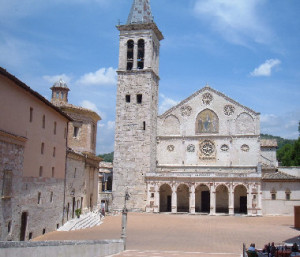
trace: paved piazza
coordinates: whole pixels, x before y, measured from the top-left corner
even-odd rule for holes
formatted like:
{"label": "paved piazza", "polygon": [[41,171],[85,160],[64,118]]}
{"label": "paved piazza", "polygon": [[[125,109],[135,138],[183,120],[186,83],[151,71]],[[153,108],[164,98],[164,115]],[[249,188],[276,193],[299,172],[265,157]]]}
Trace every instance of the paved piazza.
{"label": "paved piazza", "polygon": [[[240,256],[242,249],[242,243],[245,242],[248,247],[251,242],[255,242],[257,247],[261,248],[265,243],[274,241],[277,245],[283,241],[300,235],[299,231],[293,228],[294,217],[285,216],[252,217],[236,216],[210,216],[179,214],[152,214],[128,213],[127,247],[127,251],[118,255],[113,255],[118,257],[129,256],[189,256],[191,257],[196,256],[203,257],[216,256],[229,257]],[[120,238],[121,228],[121,215],[117,216],[106,216],[102,225],[93,228],[76,231],[66,232],[51,232],[35,239],[35,241],[54,240],[90,240],[113,239]]]}

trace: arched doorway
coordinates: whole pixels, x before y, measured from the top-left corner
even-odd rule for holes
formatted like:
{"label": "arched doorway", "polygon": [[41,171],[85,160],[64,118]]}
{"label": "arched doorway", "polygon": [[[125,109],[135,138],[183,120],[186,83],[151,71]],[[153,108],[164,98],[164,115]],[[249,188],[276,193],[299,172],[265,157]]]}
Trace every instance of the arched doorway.
{"label": "arched doorway", "polygon": [[229,211],[229,199],[228,188],[224,185],[219,185],[216,190],[216,212],[219,213],[228,213]]}
{"label": "arched doorway", "polygon": [[209,213],[210,211],[210,192],[208,186],[207,186],[203,184],[197,187],[195,191],[195,210],[196,212]]}
{"label": "arched doorway", "polygon": [[177,212],[189,212],[189,187],[187,185],[183,184],[182,184],[178,186],[177,191]]}
{"label": "arched doorway", "polygon": [[234,213],[240,213],[247,214],[247,190],[245,186],[243,185],[239,185],[235,187],[234,194]]}
{"label": "arched doorway", "polygon": [[171,203],[172,196],[172,192],[171,187],[167,184],[165,184],[160,187],[160,212],[171,212],[171,208],[172,202]]}

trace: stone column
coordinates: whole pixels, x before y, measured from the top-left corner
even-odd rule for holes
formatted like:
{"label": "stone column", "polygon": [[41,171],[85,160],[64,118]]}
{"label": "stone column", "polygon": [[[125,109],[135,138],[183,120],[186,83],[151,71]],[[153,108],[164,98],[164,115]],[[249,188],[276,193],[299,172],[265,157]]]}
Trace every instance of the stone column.
{"label": "stone column", "polygon": [[229,188],[229,215],[234,215],[234,194],[233,185],[234,184],[230,183]]}
{"label": "stone column", "polygon": [[155,184],[155,188],[154,199],[154,213],[158,213],[159,211],[159,188],[158,184]]}
{"label": "stone column", "polygon": [[177,188],[177,185],[173,185],[172,188],[172,213],[176,213],[177,211],[177,190],[176,192]]}
{"label": "stone column", "polygon": [[193,214],[195,213],[195,186],[193,183],[190,188],[189,203],[189,212]]}
{"label": "stone column", "polygon": [[134,53],[133,60],[133,70],[136,70],[137,68],[137,62],[138,50],[138,46],[137,42],[134,42],[134,51],[133,55]]}
{"label": "stone column", "polygon": [[257,195],[257,215],[260,215],[261,217],[262,213],[262,196],[261,185],[259,182],[258,186]]}
{"label": "stone column", "polygon": [[211,184],[210,191],[210,215],[215,215],[216,213],[216,189],[214,183],[212,186]]}
{"label": "stone column", "polygon": [[150,190],[151,188],[151,184],[149,183],[147,183],[147,197],[146,212],[150,213],[148,212],[153,212],[153,210],[150,206],[151,198],[151,194]]}
{"label": "stone column", "polygon": [[252,184],[249,184],[248,190],[247,193],[247,213],[248,215],[252,215],[252,193],[251,195],[252,189]]}

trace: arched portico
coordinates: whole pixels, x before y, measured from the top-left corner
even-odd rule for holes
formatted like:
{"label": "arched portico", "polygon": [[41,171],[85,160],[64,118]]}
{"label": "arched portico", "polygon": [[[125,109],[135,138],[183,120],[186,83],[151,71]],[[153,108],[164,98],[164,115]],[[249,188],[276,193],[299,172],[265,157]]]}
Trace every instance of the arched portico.
{"label": "arched portico", "polygon": [[189,212],[189,187],[187,185],[183,184],[182,184],[177,187],[177,212]]}
{"label": "arched portico", "polygon": [[172,191],[171,187],[167,184],[163,184],[160,188],[159,192],[160,194],[160,207],[159,211],[162,212],[171,212],[172,200]]}
{"label": "arched portico", "polygon": [[228,189],[225,185],[221,184],[216,189],[216,213],[228,213],[229,211],[229,194]]}
{"label": "arched portico", "polygon": [[210,211],[210,191],[207,185],[201,184],[202,185],[198,185],[195,191],[195,210],[196,212],[209,213]]}
{"label": "arched portico", "polygon": [[235,187],[234,192],[234,213],[240,213],[247,214],[247,190],[245,186],[243,185],[239,185]]}

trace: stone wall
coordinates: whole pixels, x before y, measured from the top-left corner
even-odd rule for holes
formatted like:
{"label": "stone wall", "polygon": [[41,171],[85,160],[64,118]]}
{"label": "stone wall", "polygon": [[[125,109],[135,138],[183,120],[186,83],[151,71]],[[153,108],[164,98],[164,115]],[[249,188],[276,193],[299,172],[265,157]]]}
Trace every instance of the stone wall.
{"label": "stone wall", "polygon": [[84,257],[89,257],[94,256],[101,257],[108,256],[122,252],[124,249],[124,244],[122,240],[104,240],[102,241],[59,241],[37,242],[0,242],[0,256],[28,257],[38,257],[42,256],[46,257],[61,256]]}
{"label": "stone wall", "polygon": [[[24,147],[21,142],[14,142],[12,138],[4,137],[3,133],[0,133],[0,154],[0,191],[1,195],[0,210],[0,241],[15,240],[19,240],[20,236],[20,226],[21,220],[20,216],[21,208],[19,199],[22,195],[21,180],[22,180],[24,151]],[[9,179],[8,185],[3,185],[5,184],[3,180],[5,172],[10,172],[11,179]],[[2,188],[6,186],[6,190]]]}
{"label": "stone wall", "polygon": [[[294,211],[294,206],[300,206],[300,192],[299,181],[292,182],[286,181],[279,181],[277,182],[262,182],[262,186],[263,194],[262,196],[263,212],[264,215],[293,215]],[[290,192],[290,200],[286,200],[286,194]],[[272,193],[276,195],[276,199],[272,201]]]}

